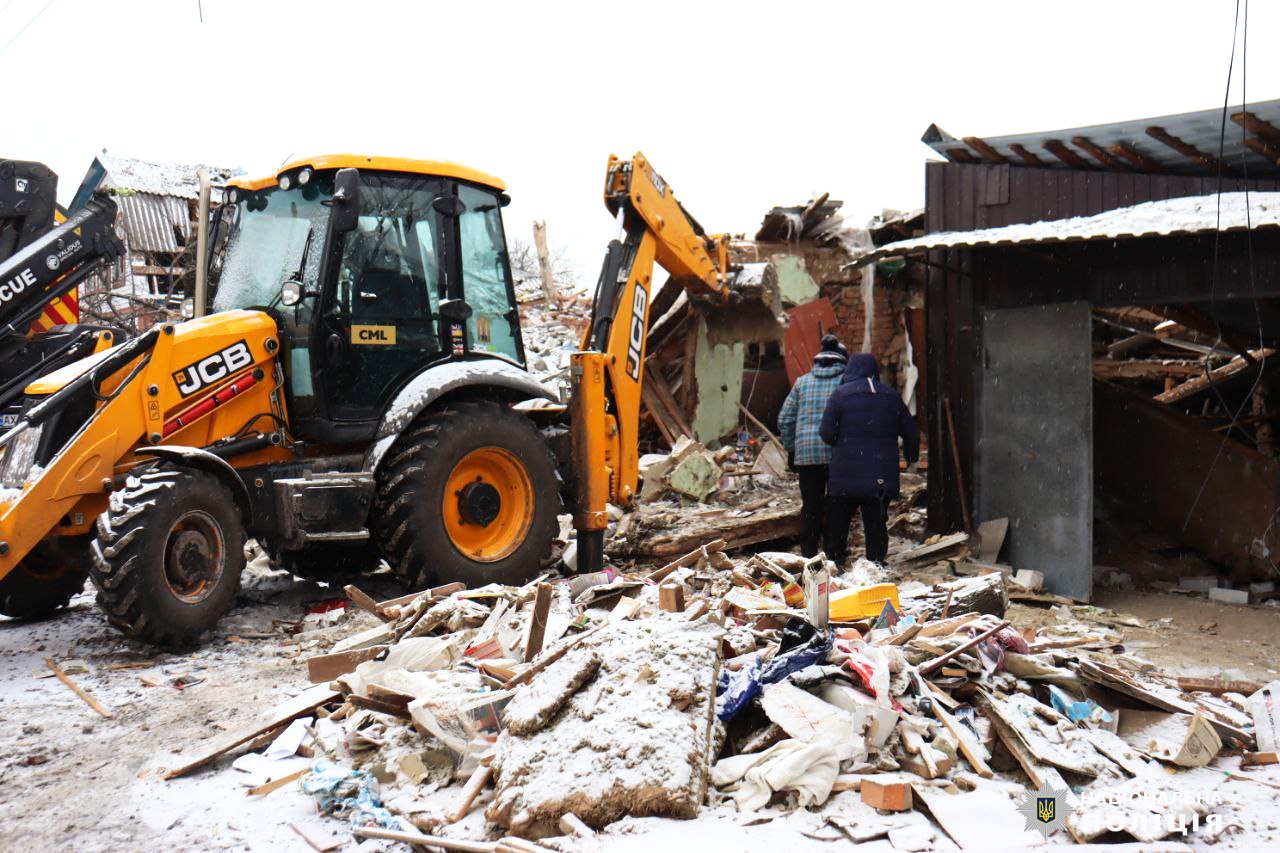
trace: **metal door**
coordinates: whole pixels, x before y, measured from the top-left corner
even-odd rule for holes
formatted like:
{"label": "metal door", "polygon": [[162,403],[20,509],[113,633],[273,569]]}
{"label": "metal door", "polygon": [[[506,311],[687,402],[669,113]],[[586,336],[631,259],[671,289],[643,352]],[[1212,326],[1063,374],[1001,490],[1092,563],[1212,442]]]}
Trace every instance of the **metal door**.
{"label": "metal door", "polygon": [[1086,301],[984,312],[984,352],[977,423],[977,501],[978,521],[1008,516],[1010,523],[1004,555],[1015,568],[1042,571],[1048,591],[1088,601],[1092,585],[1092,386],[1090,310]]}

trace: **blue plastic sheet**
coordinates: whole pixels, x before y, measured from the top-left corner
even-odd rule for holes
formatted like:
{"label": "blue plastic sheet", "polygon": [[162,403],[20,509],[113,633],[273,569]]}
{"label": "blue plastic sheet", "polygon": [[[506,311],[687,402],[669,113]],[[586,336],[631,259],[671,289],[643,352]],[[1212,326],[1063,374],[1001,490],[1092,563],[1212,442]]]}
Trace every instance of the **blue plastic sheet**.
{"label": "blue plastic sheet", "polygon": [[1090,720],[1096,710],[1101,711],[1100,721],[1109,723],[1111,719],[1110,713],[1100,708],[1093,699],[1087,699],[1082,701],[1073,699],[1061,689],[1051,684],[1048,689],[1052,708],[1074,721]]}
{"label": "blue plastic sheet", "polygon": [[352,827],[375,826],[399,830],[403,828],[401,821],[382,806],[373,778],[367,771],[355,770],[324,760],[318,760],[313,766],[312,771],[302,778],[302,788],[305,793],[316,799],[321,813],[341,817],[347,817]]}
{"label": "blue plastic sheet", "polygon": [[816,634],[808,642],[777,655],[765,665],[757,660],[737,671],[721,670],[717,692],[717,714],[721,720],[728,721],[738,714],[744,707],[761,693],[763,686],[783,680],[792,673],[824,660],[831,649],[831,640],[824,635]]}

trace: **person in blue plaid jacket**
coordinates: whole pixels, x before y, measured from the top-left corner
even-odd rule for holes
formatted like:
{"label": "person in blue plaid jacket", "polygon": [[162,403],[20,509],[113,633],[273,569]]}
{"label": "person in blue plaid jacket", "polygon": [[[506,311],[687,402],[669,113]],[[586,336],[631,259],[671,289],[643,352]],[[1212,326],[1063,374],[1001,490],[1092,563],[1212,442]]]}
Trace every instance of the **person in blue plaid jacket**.
{"label": "person in blue plaid jacket", "polygon": [[835,335],[827,334],[822,338],[820,351],[815,358],[810,372],[800,377],[789,392],[778,418],[780,438],[789,455],[790,467],[798,474],[802,503],[801,553],[806,557],[817,555],[824,527],[828,475],[832,449],[819,437],[819,428],[829,397],[839,385],[848,360],[848,351]]}

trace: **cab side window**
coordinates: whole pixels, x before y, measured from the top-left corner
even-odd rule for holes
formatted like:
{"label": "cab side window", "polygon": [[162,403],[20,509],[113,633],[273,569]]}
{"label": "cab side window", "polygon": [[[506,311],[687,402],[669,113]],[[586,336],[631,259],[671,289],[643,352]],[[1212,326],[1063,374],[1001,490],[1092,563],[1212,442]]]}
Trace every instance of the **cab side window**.
{"label": "cab side window", "polygon": [[459,198],[466,208],[459,218],[459,231],[464,299],[473,310],[467,328],[470,350],[500,354],[518,362],[522,361],[516,310],[498,197],[496,193],[464,185],[459,187]]}

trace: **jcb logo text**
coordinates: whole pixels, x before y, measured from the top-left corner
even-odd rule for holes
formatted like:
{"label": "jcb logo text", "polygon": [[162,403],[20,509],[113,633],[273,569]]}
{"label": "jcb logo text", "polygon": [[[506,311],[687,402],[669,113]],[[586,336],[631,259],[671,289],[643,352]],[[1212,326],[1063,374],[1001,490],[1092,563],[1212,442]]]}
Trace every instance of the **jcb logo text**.
{"label": "jcb logo text", "polygon": [[173,377],[181,394],[184,398],[252,364],[253,358],[246,341],[241,340],[174,373]]}

